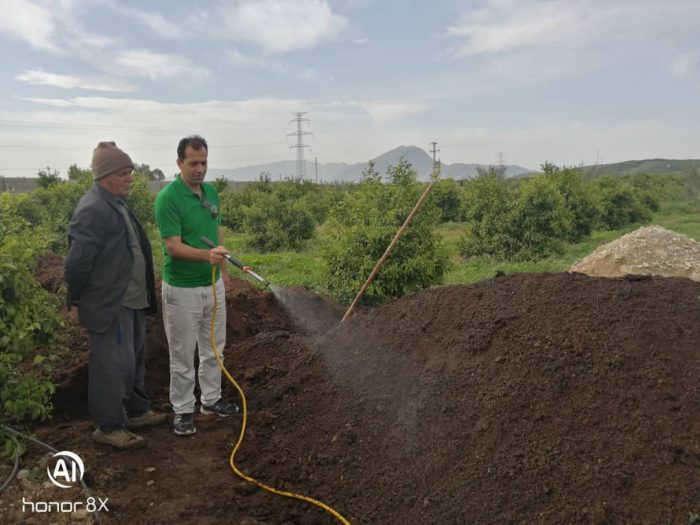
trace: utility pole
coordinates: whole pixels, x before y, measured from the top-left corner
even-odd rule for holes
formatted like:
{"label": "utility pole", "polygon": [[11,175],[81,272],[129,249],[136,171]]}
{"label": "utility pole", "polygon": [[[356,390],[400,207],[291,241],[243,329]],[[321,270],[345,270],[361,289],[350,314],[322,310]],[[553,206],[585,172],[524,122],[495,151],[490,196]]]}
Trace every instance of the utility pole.
{"label": "utility pole", "polygon": [[297,117],[289,122],[296,122],[297,126],[297,131],[292,133],[287,134],[287,136],[295,135],[297,138],[297,143],[289,148],[293,148],[297,149],[297,179],[304,180],[305,176],[304,148],[308,148],[309,146],[303,143],[303,135],[313,135],[313,133],[307,131],[303,131],[302,128],[304,122],[309,123],[309,119],[301,117],[307,112],[292,113]]}
{"label": "utility pole", "polygon": [[502,152],[499,152],[498,155],[498,165],[499,167],[503,167],[504,165],[504,156]]}
{"label": "utility pole", "polygon": [[317,157],[314,157],[315,169],[315,179],[317,185],[319,183],[318,172],[318,166]]}
{"label": "utility pole", "polygon": [[432,142],[430,143],[432,147],[431,151],[433,159],[433,177],[434,177],[438,176],[440,169],[440,161],[436,159],[436,154],[441,151],[437,148],[437,142]]}

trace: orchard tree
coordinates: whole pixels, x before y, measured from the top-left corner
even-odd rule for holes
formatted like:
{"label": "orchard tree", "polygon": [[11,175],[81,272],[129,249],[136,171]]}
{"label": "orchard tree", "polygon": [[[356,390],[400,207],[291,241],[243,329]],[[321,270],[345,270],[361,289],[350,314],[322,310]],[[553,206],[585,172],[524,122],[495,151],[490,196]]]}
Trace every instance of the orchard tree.
{"label": "orchard tree", "polygon": [[544,176],[535,176],[524,180],[520,184],[514,206],[508,218],[506,229],[509,240],[506,253],[507,259],[524,260],[532,260],[563,253],[564,240],[571,228],[571,212],[566,208],[565,200],[553,180]]}
{"label": "orchard tree", "polygon": [[50,294],[40,286],[32,272],[37,257],[48,249],[48,240],[38,228],[28,222],[21,216],[17,204],[27,198],[3,192],[0,196],[0,265],[2,269],[0,276],[0,443],[8,453],[12,452],[15,442],[4,433],[4,425],[26,420],[47,419],[51,412],[51,396],[55,390],[54,385],[46,378],[51,362],[56,357],[51,351],[48,355],[33,353],[37,347],[51,348],[55,331],[61,324],[58,297]]}
{"label": "orchard tree", "polygon": [[158,168],[151,169],[148,164],[142,164],[134,163],[134,173],[143,177],[147,180],[154,181],[160,181],[164,180],[165,176],[163,171]]}
{"label": "orchard tree", "polygon": [[568,227],[563,237],[567,242],[576,243],[581,241],[590,235],[600,215],[600,210],[591,187],[584,179],[583,170],[579,168],[567,167],[560,168],[550,163],[546,163],[541,167],[545,175],[551,181],[564,200],[564,206],[569,214]]}
{"label": "orchard tree", "polygon": [[249,246],[264,252],[278,250],[286,248],[293,249],[299,248],[304,241],[313,237],[316,223],[310,211],[304,207],[303,203],[282,198],[279,194],[255,190],[251,194],[251,204],[242,209],[242,230],[247,234]]}
{"label": "orchard tree", "polygon": [[221,176],[221,177],[216,178],[212,183],[215,188],[217,191],[217,193],[222,193],[227,189],[228,185],[228,181],[225,177]]}
{"label": "orchard tree", "polygon": [[[425,188],[417,180],[415,169],[403,157],[396,166],[390,166],[387,171],[389,182],[384,184],[371,161],[363,173],[362,181],[356,191],[345,193],[338,204],[331,210],[327,224],[330,240],[324,244],[323,255],[327,269],[327,286],[331,294],[344,303],[351,302],[415,205]],[[391,297],[397,297],[441,283],[449,263],[447,253],[440,239],[433,232],[441,213],[429,198],[413,220],[363,297],[363,304],[378,304]]]}
{"label": "orchard tree", "polygon": [[47,188],[51,186],[62,182],[58,170],[52,170],[48,165],[46,168],[38,171],[38,176],[39,178],[37,182],[38,186],[42,188]]}
{"label": "orchard tree", "polygon": [[456,182],[452,178],[440,180],[434,183],[431,198],[435,201],[436,205],[441,211],[441,222],[455,222],[463,220],[463,193]]}
{"label": "orchard tree", "polygon": [[77,182],[92,181],[92,172],[90,169],[86,169],[80,168],[75,163],[70,165],[67,172],[69,181]]}
{"label": "orchard tree", "polygon": [[511,212],[515,205],[515,195],[503,177],[497,171],[483,171],[477,178],[467,183],[465,190],[464,218],[467,223],[467,228],[459,243],[461,253],[463,257],[488,256],[499,258],[505,258],[507,253],[513,252],[513,240],[510,235],[508,226]]}

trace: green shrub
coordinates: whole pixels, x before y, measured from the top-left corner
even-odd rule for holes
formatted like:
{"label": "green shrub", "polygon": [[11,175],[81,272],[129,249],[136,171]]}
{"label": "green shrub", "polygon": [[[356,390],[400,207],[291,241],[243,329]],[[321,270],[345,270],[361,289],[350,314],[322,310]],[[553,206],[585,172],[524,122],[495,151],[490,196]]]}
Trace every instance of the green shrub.
{"label": "green shrub", "polygon": [[278,194],[256,191],[250,195],[251,199],[250,205],[242,207],[242,230],[247,234],[250,247],[265,252],[278,250],[286,248],[293,249],[299,248],[304,240],[312,238],[314,234],[315,222],[310,212],[304,208],[303,203],[284,199]]}
{"label": "green shrub", "polygon": [[[48,239],[39,234],[20,216],[16,200],[4,192],[0,197],[0,423],[12,423],[28,419],[42,419],[49,416],[51,407],[50,397],[54,390],[53,383],[34,374],[20,372],[20,366],[36,346],[50,344],[55,329],[60,325],[57,298],[43,290],[30,271],[37,256],[48,248]],[[34,358],[34,367],[47,368],[43,355]],[[0,435],[7,448],[11,442],[5,436]]]}
{"label": "green shrub", "polygon": [[74,163],[69,166],[68,171],[68,180],[76,182],[92,182],[92,172],[90,169],[86,169],[80,168]]}
{"label": "green shrub", "polygon": [[[409,163],[402,159],[397,166],[390,166],[387,171],[389,183],[383,184],[371,161],[364,173],[362,182],[355,191],[345,193],[340,201],[331,211],[327,222],[329,237],[323,248],[323,256],[327,269],[327,288],[332,295],[344,303],[352,301],[404,222],[425,188],[416,181],[416,172]],[[448,256],[439,238],[433,232],[441,213],[430,198],[416,215],[363,297],[362,304],[378,304],[390,297],[397,297],[441,283],[448,264]]]}
{"label": "green shrub", "polygon": [[65,253],[67,246],[67,230],[70,219],[77,203],[93,182],[86,180],[74,182],[67,182],[51,185],[45,188],[39,188],[32,192],[19,203],[18,212],[32,227],[46,231],[49,236],[49,242],[48,249],[55,253]]}
{"label": "green shrub", "polygon": [[464,217],[463,208],[463,193],[459,188],[458,184],[452,179],[443,179],[436,182],[433,187],[431,199],[433,199],[437,207],[441,212],[440,223],[462,221]]}
{"label": "green shrub", "polygon": [[38,178],[37,183],[40,188],[48,188],[54,185],[59,184],[63,182],[59,174],[59,170],[53,170],[47,166],[46,169],[42,169],[38,171]]}
{"label": "green shrub", "polygon": [[[267,245],[291,248],[298,247],[302,241],[313,236],[307,231],[308,221],[307,212],[311,214],[314,224],[324,224],[329,211],[340,199],[342,187],[315,184],[308,180],[290,179],[280,182],[272,182],[268,175],[261,175],[260,180],[245,186],[242,191],[226,191],[220,195],[221,223],[234,231],[252,233],[257,237],[256,231],[267,232],[270,239],[277,238],[277,240],[269,242],[256,240],[252,243],[257,246]],[[301,210],[302,216],[297,220],[285,219],[284,224],[297,223],[291,236],[282,232],[268,231],[280,220],[268,222],[270,215],[286,215],[281,209],[274,212],[262,213],[254,208],[261,204],[275,203],[278,208]],[[262,219],[269,224],[255,225],[254,222]]]}
{"label": "green shrub", "polygon": [[602,177],[593,181],[601,212],[599,220],[599,226],[604,229],[612,230],[619,229],[629,224],[650,221],[652,216],[648,201],[644,199],[644,191],[619,178],[607,177]]}
{"label": "green shrub", "polygon": [[221,222],[225,226],[234,231],[242,231],[243,223],[243,208],[252,204],[251,191],[227,191],[219,194]]}
{"label": "green shrub", "polygon": [[535,176],[522,181],[519,187],[515,204],[508,217],[507,231],[509,239],[507,245],[506,258],[514,260],[534,260],[557,254],[563,253],[564,240],[571,228],[571,212],[565,207],[565,200],[553,180],[544,176]]}
{"label": "green shrub", "polygon": [[547,162],[543,167],[544,173],[554,184],[564,200],[563,204],[569,214],[568,221],[568,227],[563,237],[567,242],[574,243],[580,242],[591,234],[600,214],[599,208],[590,185],[585,182],[583,171],[579,168],[573,168],[567,167],[559,168]]}
{"label": "green shrub", "polygon": [[468,183],[465,189],[465,197],[464,216],[466,223],[466,230],[459,243],[459,249],[462,257],[487,256],[503,259],[514,250],[513,243],[509,231],[509,223],[511,211],[515,205],[515,195],[504,178],[491,173],[484,173]]}
{"label": "green shrub", "polygon": [[591,191],[579,170],[566,168],[561,169],[547,163],[544,167],[545,174],[521,179],[516,185],[494,170],[481,172],[480,176],[468,183],[465,192],[465,218],[467,225],[465,232],[459,243],[460,254],[464,257],[483,256],[501,260],[534,260],[562,253],[566,242],[578,242],[590,234],[599,212]]}
{"label": "green shrub", "polygon": [[216,190],[218,194],[221,194],[228,189],[228,180],[224,177],[223,176],[215,179],[212,183]]}
{"label": "green shrub", "polygon": [[139,175],[135,173],[131,190],[126,200],[131,210],[144,227],[155,224],[154,209],[154,205],[156,194],[149,189],[148,184],[148,178],[144,175]]}

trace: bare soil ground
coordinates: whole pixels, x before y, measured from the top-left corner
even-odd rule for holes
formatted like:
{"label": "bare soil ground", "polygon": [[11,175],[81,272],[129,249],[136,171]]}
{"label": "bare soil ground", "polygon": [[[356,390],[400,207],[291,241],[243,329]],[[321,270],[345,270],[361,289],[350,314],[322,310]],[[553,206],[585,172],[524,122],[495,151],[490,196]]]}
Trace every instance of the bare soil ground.
{"label": "bare soil ground", "polygon": [[[359,312],[339,326],[342,307],[302,289],[287,290],[275,297],[241,280],[227,296],[229,341],[225,349],[225,364],[247,393],[250,424],[236,464],[259,481],[319,499],[356,524],[577,523],[689,524],[700,508],[700,283],[684,278],[643,277],[603,278],[564,273],[504,275],[475,285],[436,288]],[[70,322],[64,334],[69,351],[56,373],[60,383],[53,420],[32,430],[59,450],[74,450],[85,460],[94,496],[108,497],[110,512],[101,514],[105,523],[327,524],[337,522],[320,508],[258,490],[237,478],[228,467],[229,453],[240,429],[241,417],[221,419],[197,415],[197,435],[176,437],[168,426],[145,431],[146,449],[122,453],[91,442],[92,423],[86,408],[86,334]],[[81,499],[81,493],[27,480],[16,482],[0,496],[0,522],[48,523],[91,522],[90,516],[31,515],[22,511],[22,499]],[[147,379],[155,408],[168,411],[168,354],[160,318],[153,317],[149,327]],[[41,465],[42,450],[31,444],[22,467]],[[237,402],[236,392],[226,385],[225,397]],[[9,473],[9,465],[1,465],[0,475]]]}

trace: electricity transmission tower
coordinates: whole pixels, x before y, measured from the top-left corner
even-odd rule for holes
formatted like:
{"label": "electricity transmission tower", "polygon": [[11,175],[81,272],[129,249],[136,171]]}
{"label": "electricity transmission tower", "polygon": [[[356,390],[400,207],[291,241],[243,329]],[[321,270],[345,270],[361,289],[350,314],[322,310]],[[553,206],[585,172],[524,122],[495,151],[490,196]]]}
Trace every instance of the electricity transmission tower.
{"label": "electricity transmission tower", "polygon": [[499,152],[498,155],[498,164],[499,168],[502,168],[504,165],[504,154],[501,152]]}
{"label": "electricity transmission tower", "polygon": [[311,120],[301,117],[307,112],[297,112],[295,119],[290,120],[290,123],[296,122],[297,126],[297,131],[286,135],[289,136],[295,135],[297,139],[296,145],[290,146],[290,149],[296,148],[297,152],[297,178],[301,180],[305,179],[305,171],[304,148],[311,147],[303,143],[303,135],[313,135],[313,133],[303,130],[302,127],[304,122],[309,123]]}

